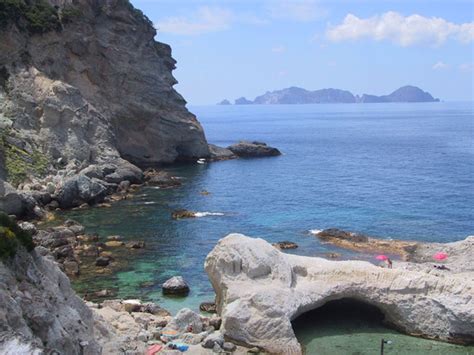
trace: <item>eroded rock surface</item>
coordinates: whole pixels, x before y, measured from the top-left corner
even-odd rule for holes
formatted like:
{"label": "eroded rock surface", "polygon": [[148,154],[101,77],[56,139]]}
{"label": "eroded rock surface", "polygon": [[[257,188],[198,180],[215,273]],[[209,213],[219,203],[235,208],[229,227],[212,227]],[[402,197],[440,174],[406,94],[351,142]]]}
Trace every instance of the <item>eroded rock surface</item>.
{"label": "eroded rock surface", "polygon": [[9,348],[23,349],[27,353],[39,353],[54,350],[64,354],[100,354],[101,347],[94,337],[93,313],[74,292],[67,277],[60,271],[54,261],[41,255],[43,250],[40,246],[32,254],[20,249],[13,259],[5,260],[0,262],[0,322],[2,326],[0,332],[0,338],[6,341],[0,341],[0,353],[7,353]]}
{"label": "eroded rock surface", "polygon": [[[474,282],[472,272],[452,263],[450,272],[433,269],[432,263],[421,264],[401,262],[394,263],[394,269],[381,268],[364,261],[330,261],[325,259],[284,254],[262,239],[256,239],[237,234],[231,234],[220,241],[207,257],[205,267],[216,293],[217,310],[223,320],[221,330],[226,337],[242,343],[261,347],[271,353],[284,354],[300,354],[301,348],[292,329],[291,321],[303,313],[321,306],[328,301],[345,298],[356,299],[376,306],[383,312],[386,322],[409,334],[459,343],[468,343],[474,341]],[[472,260],[474,251],[474,237],[469,237],[464,241],[448,244],[450,248],[470,253],[466,257]]]}
{"label": "eroded rock surface", "polygon": [[[61,20],[61,30],[50,30],[40,34],[34,34],[24,30],[12,22],[0,30],[0,128],[8,137],[8,145],[33,158],[40,155],[50,161],[68,162],[73,159],[89,163],[108,161],[120,156],[140,166],[206,157],[210,154],[209,149],[201,126],[194,115],[185,108],[185,99],[172,88],[177,82],[172,75],[175,63],[168,45],[155,41],[156,32],[151,21],[127,1],[115,0],[93,0],[64,1],[48,0],[51,6],[56,6],[60,20],[68,14],[67,20]],[[3,153],[1,158],[0,175],[4,175]]]}

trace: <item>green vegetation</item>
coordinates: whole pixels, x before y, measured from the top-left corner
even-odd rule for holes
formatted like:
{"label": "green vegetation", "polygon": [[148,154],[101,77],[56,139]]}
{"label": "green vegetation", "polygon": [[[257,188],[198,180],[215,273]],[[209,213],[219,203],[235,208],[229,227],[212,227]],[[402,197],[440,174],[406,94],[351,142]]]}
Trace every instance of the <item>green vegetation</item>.
{"label": "green vegetation", "polygon": [[76,18],[80,18],[82,15],[82,11],[72,6],[65,6],[61,11],[60,15],[61,21],[64,24],[70,23],[74,21]]}
{"label": "green vegetation", "polygon": [[30,153],[13,145],[7,143],[5,135],[4,137],[0,137],[0,144],[5,156],[5,163],[7,178],[9,182],[16,186],[23,181],[27,179],[28,175],[40,176],[46,174],[48,165],[48,158],[38,150],[34,150]]}
{"label": "green vegetation", "polygon": [[61,23],[58,14],[57,9],[49,4],[46,0],[0,0],[0,30],[5,28],[9,23],[15,23],[20,30],[27,31],[33,34],[38,33],[45,33],[54,30],[61,30]]}
{"label": "green vegetation", "polygon": [[25,247],[27,251],[32,251],[34,248],[34,244],[30,233],[21,229],[16,222],[11,219],[4,213],[0,213],[0,259],[4,259],[9,258],[14,256],[19,246]]}

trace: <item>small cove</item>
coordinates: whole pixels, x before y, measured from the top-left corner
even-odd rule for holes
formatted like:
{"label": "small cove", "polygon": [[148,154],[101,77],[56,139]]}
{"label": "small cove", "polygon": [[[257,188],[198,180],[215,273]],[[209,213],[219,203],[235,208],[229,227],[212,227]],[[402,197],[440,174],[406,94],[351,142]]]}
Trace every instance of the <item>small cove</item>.
{"label": "small cove", "polygon": [[[311,256],[321,256],[329,252],[341,253],[341,259],[350,258],[373,260],[373,254],[355,254],[320,243],[308,230],[335,227],[377,236],[416,240],[447,242],[461,239],[474,232],[474,212],[470,203],[474,198],[473,146],[470,138],[473,134],[472,106],[468,104],[324,105],[250,107],[200,107],[192,108],[204,125],[209,142],[225,146],[239,139],[264,140],[285,152],[282,157],[253,160],[236,160],[203,165],[176,166],[167,169],[173,174],[182,178],[183,185],[175,189],[142,188],[130,199],[115,203],[109,208],[97,208],[64,212],[61,217],[74,219],[83,224],[89,233],[97,233],[103,242],[108,235],[121,235],[126,240],[145,240],[146,249],[119,255],[126,263],[116,274],[86,274],[72,283],[81,295],[106,288],[116,290],[115,297],[140,299],[154,301],[173,312],[183,307],[198,308],[200,302],[212,300],[213,291],[203,270],[204,259],[219,239],[234,231],[273,242],[288,240],[296,242],[300,248],[288,252]],[[362,332],[363,336],[356,338],[359,325],[349,322],[335,325],[327,324],[317,327],[307,323],[297,335],[307,347],[341,346],[342,353],[356,344],[378,344],[380,337],[397,339],[387,353],[403,343],[413,353],[437,353],[470,354],[472,350],[405,336],[379,326]],[[168,277],[182,275],[190,284],[191,292],[187,298],[163,297],[160,286]],[[171,219],[172,211],[180,208],[223,214],[176,221]],[[200,194],[204,190],[209,191],[209,195]]]}

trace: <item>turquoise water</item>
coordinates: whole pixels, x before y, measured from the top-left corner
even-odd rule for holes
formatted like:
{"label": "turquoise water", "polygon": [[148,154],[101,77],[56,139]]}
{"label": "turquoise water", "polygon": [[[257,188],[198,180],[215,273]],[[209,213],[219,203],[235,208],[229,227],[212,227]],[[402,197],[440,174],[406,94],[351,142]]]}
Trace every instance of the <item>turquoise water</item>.
{"label": "turquoise water", "polygon": [[328,304],[321,308],[304,314],[293,322],[293,328],[298,339],[303,346],[306,354],[329,355],[380,355],[382,339],[386,341],[383,351],[385,355],[424,355],[428,354],[437,355],[470,355],[474,354],[474,347],[468,347],[403,335],[383,325],[383,316],[367,306],[350,303],[344,303],[345,300]]}
{"label": "turquoise water", "polygon": [[[85,278],[75,285],[83,293],[110,287],[118,291],[117,296],[153,300],[173,311],[185,306],[196,309],[201,301],[212,300],[213,293],[203,269],[204,258],[219,239],[231,232],[238,232],[272,241],[291,240],[300,245],[293,253],[305,255],[321,255],[334,250],[348,257],[371,259],[373,255],[352,254],[324,245],[307,233],[308,230],[335,227],[377,236],[440,242],[459,240],[474,233],[474,142],[473,103],[431,103],[426,104],[396,104],[269,106],[225,106],[191,107],[204,126],[209,142],[225,146],[240,139],[261,140],[278,147],[284,154],[280,157],[248,160],[235,160],[203,165],[192,165],[169,168],[172,173],[182,177],[183,187],[171,190],[143,188],[132,199],[114,204],[111,208],[72,211],[65,214],[83,223],[89,232],[99,233],[102,238],[112,234],[119,234],[129,239],[145,240],[148,248],[131,256],[127,267],[116,274]],[[191,293],[187,298],[170,298],[161,296],[162,281],[176,274],[183,275],[190,283]],[[225,215],[177,221],[171,220],[171,212],[179,207],[201,212],[219,212]],[[201,194],[202,189],[211,192],[206,196]]]}

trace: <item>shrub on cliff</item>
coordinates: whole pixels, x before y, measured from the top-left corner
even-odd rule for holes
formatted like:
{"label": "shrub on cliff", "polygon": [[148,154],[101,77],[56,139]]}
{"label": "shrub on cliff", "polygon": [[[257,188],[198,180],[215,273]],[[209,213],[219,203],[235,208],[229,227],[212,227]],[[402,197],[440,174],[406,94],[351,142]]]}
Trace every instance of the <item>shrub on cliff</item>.
{"label": "shrub on cliff", "polygon": [[26,30],[32,33],[45,33],[54,30],[61,30],[61,25],[58,14],[57,9],[49,4],[49,2],[45,0],[0,0],[0,30],[5,28],[10,23],[15,23],[20,30]]}
{"label": "shrub on cliff", "polygon": [[4,213],[0,213],[0,259],[9,258],[14,256],[19,246],[23,246],[28,251],[33,250],[34,244],[30,233],[21,229],[17,224],[17,223],[10,218]]}

